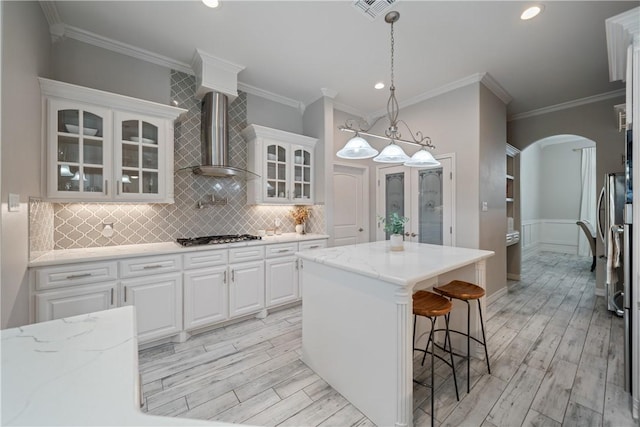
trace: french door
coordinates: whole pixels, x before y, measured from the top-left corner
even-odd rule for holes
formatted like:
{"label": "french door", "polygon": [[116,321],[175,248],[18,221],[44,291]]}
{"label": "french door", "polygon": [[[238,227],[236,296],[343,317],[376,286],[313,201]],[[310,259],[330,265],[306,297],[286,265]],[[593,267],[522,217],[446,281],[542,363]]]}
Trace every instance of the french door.
{"label": "french door", "polygon": [[[378,169],[378,193],[377,214],[386,217],[395,212],[410,219],[405,226],[405,241],[410,241],[450,246],[455,245],[455,187],[454,154],[435,156],[442,164],[436,168],[412,168],[404,166],[396,166],[382,167]],[[385,232],[382,222],[377,221],[377,240],[387,240],[389,234]]]}

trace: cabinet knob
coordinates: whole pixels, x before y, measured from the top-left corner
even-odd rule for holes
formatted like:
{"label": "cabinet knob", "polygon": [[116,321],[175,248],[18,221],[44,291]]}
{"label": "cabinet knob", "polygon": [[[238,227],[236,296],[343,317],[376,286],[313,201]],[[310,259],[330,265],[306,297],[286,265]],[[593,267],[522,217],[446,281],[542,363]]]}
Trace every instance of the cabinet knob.
{"label": "cabinet knob", "polygon": [[359,232],[363,232],[363,228],[362,227],[358,229]]}

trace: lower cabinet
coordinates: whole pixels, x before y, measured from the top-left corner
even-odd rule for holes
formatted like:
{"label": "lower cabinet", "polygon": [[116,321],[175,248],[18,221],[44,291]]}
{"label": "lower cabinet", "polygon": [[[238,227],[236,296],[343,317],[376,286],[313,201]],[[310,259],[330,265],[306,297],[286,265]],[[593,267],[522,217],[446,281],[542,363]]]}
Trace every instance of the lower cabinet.
{"label": "lower cabinet", "polygon": [[214,267],[184,272],[184,329],[188,330],[209,325],[218,322],[226,320],[229,314],[228,305],[227,278],[227,266]]}
{"label": "lower cabinet", "polygon": [[36,295],[35,299],[36,321],[39,322],[52,320],[99,311],[105,310],[117,307],[117,282],[106,282],[106,283],[78,286],[67,289],[48,292],[43,292]]}
{"label": "lower cabinet", "polygon": [[233,264],[229,266],[230,279],[229,288],[229,315],[231,318],[255,312],[264,308],[264,262],[262,260],[237,264]]}
{"label": "lower cabinet", "polygon": [[169,274],[151,275],[136,279],[122,280],[122,306],[131,305],[136,306],[138,338],[139,342],[144,342],[182,332],[182,273],[170,273]]}
{"label": "lower cabinet", "polygon": [[266,307],[270,307],[297,300],[299,298],[298,285],[298,261],[296,257],[285,257],[281,258],[267,259],[265,262]]}

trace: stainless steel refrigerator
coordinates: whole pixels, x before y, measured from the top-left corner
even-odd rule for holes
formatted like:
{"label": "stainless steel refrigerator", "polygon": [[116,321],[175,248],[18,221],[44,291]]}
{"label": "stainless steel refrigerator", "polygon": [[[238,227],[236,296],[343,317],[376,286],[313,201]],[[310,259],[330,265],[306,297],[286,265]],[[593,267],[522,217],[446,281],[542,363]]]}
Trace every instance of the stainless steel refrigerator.
{"label": "stainless steel refrigerator", "polygon": [[[633,300],[632,275],[632,262],[633,258],[631,241],[632,235],[632,165],[631,145],[632,135],[629,129],[626,135],[626,161],[624,173],[612,173],[605,175],[604,185],[598,201],[598,231],[605,247],[605,255],[607,263],[607,272],[605,282],[605,293],[608,309],[623,317],[625,326],[624,348],[625,370],[625,390],[631,393],[631,361],[639,356],[632,354],[631,338],[632,340],[633,311],[630,304]],[[612,262],[612,256],[620,261],[618,265]]]}

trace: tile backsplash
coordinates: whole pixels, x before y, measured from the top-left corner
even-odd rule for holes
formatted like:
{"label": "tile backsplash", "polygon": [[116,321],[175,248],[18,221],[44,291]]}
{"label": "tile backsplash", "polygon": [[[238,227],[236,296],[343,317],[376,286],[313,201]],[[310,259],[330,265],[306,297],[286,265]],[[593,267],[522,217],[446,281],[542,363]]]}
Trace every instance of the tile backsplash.
{"label": "tile backsplash", "polygon": [[[172,241],[179,237],[219,234],[254,233],[259,229],[273,228],[276,219],[281,219],[283,232],[293,232],[295,223],[289,214],[290,206],[246,206],[246,182],[237,178],[215,178],[194,175],[188,167],[200,164],[200,105],[195,96],[195,77],[181,72],[171,71],[171,98],[188,111],[175,126],[175,204],[110,204],[88,203],[51,203],[32,198],[30,205],[30,249],[32,254],[53,249],[66,249]],[[246,168],[247,146],[239,132],[246,127],[247,106],[245,93],[241,93],[229,106],[229,157],[231,166]],[[324,206],[314,206],[307,227],[307,232],[324,233]],[[197,202],[210,200],[212,194],[217,199],[226,199],[226,205],[197,209]],[[100,234],[104,223],[113,223],[115,234],[108,239]]]}

